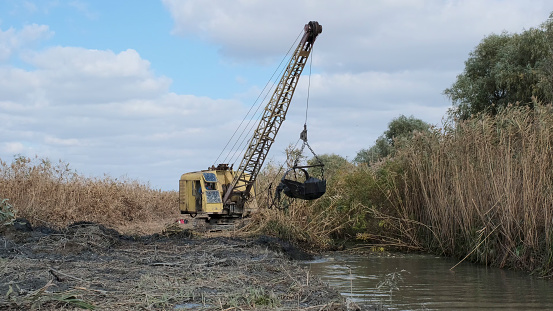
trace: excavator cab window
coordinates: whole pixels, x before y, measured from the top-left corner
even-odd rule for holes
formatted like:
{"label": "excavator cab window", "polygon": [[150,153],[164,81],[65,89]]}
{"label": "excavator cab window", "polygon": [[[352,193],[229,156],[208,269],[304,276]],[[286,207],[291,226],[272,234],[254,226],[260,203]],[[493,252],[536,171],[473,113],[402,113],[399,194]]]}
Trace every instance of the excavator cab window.
{"label": "excavator cab window", "polygon": [[215,173],[208,172],[204,172],[206,173],[203,173],[203,177],[205,182],[208,183],[216,183],[217,181],[217,177]]}
{"label": "excavator cab window", "polygon": [[206,203],[220,203],[222,202],[220,193],[217,188],[217,184],[218,182],[217,177],[215,173],[207,172],[206,171],[203,175],[205,191],[206,199]]}

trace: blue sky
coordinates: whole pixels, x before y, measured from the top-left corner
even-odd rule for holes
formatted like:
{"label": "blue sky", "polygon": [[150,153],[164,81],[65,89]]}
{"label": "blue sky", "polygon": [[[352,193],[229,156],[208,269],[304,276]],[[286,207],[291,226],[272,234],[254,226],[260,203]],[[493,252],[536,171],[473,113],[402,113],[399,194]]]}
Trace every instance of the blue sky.
{"label": "blue sky", "polygon": [[[0,159],[8,163],[17,154],[63,160],[80,173],[90,176],[126,176],[165,190],[177,189],[180,174],[206,168],[213,163],[308,20],[317,20],[324,28],[314,47],[308,120],[310,145],[319,153],[335,153],[352,160],[360,149],[370,147],[392,119],[400,115],[413,116],[438,126],[451,104],[442,94],[462,71],[469,52],[487,35],[504,31],[515,32],[538,26],[547,19],[553,7],[548,1],[500,0],[480,1],[474,0],[320,1],[304,0],[261,1],[185,0],[141,1],[69,0],[0,0],[0,125]],[[269,155],[269,161],[282,162],[285,147],[296,142],[304,123],[309,68],[305,69],[285,122]]]}
{"label": "blue sky", "polygon": [[[185,37],[172,35],[174,22],[170,13],[161,1],[145,1],[139,2],[130,0],[112,1],[101,0],[97,1],[36,1],[4,0],[0,3],[0,11],[4,12],[0,20],[2,29],[13,27],[17,29],[29,24],[47,25],[52,33],[50,38],[36,42],[35,48],[43,49],[53,45],[82,47],[87,49],[110,50],[116,53],[130,49],[137,50],[142,58],[149,61],[154,72],[171,78],[170,91],[180,93],[223,98],[231,96],[240,89],[242,83],[236,82],[236,75],[265,79],[254,64],[243,64],[237,67],[219,58],[217,45],[204,42],[195,35]],[[265,68],[260,72],[267,73],[269,69]],[[213,83],[219,86],[213,89]],[[15,56],[13,62],[18,63]]]}

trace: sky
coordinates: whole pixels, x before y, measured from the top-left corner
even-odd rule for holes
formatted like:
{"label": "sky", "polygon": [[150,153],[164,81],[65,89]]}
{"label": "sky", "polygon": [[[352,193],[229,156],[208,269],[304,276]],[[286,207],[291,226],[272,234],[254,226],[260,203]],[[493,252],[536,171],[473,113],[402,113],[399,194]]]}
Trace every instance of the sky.
{"label": "sky", "polygon": [[[154,189],[177,190],[180,174],[206,169],[213,164],[229,162],[238,167],[243,150],[230,139],[243,120],[256,119],[246,114],[267,103],[257,100],[275,72],[288,51],[309,21],[318,21],[324,28],[314,45],[309,63],[304,70],[286,117],[266,161],[278,164],[284,162],[286,146],[295,145],[307,119],[309,144],[317,154],[336,154],[353,161],[359,150],[369,148],[386,129],[389,122],[401,115],[412,116],[439,127],[452,103],[443,93],[463,70],[469,54],[486,36],[503,32],[516,33],[543,24],[553,10],[551,0],[393,0],[387,1],[331,0],[164,0],[160,1],[112,0],[0,0],[0,160],[10,163],[16,156],[38,157],[68,163],[72,169],[85,176],[123,178],[146,182]],[[249,139],[250,133],[246,129],[242,139]]]}

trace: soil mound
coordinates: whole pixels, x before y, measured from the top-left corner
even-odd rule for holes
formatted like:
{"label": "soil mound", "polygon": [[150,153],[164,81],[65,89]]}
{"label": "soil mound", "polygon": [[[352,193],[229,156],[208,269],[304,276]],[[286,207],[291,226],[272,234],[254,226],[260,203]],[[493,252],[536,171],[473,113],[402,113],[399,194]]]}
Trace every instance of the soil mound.
{"label": "soil mound", "polygon": [[275,237],[267,236],[260,236],[252,243],[264,247],[266,247],[272,251],[283,254],[288,258],[292,260],[313,260],[314,256],[300,249],[288,242],[282,240]]}

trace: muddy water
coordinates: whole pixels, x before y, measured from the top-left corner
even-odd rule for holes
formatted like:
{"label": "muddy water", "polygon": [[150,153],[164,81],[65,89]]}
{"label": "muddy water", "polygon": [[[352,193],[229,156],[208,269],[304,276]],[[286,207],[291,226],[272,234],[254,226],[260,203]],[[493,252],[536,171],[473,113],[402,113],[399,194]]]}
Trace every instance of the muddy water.
{"label": "muddy water", "polygon": [[452,271],[450,270],[458,261],[427,255],[400,254],[380,255],[363,255],[331,254],[314,261],[306,263],[312,273],[318,276],[331,285],[339,289],[342,294],[355,302],[385,306],[392,310],[553,310],[553,280],[546,280],[530,276],[522,272],[509,271],[463,262]]}

